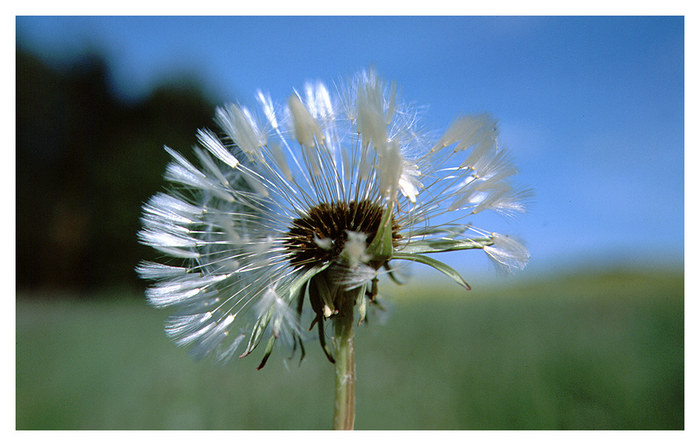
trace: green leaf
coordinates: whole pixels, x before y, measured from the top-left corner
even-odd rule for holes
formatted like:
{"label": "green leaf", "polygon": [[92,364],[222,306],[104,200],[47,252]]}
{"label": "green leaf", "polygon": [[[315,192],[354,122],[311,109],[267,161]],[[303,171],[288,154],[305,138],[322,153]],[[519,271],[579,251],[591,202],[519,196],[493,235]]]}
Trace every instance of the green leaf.
{"label": "green leaf", "polygon": [[439,261],[429,257],[418,254],[408,254],[400,253],[393,256],[394,259],[410,260],[425,264],[434,268],[456,281],[456,282],[467,290],[471,290],[471,288],[467,282],[462,278],[458,272],[451,267]]}

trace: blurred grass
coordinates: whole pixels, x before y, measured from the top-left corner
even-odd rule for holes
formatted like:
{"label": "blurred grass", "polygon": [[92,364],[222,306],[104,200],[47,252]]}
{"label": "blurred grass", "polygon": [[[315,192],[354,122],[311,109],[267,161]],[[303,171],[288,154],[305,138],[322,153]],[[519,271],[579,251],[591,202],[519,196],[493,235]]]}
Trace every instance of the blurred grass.
{"label": "blurred grass", "polygon": [[[495,286],[480,286],[467,295],[447,281],[386,288],[391,298],[391,314],[386,323],[361,327],[357,334],[357,429],[684,429],[684,353],[683,273],[643,273],[615,272],[582,274]],[[326,362],[316,342],[310,342],[301,368],[295,360],[285,363],[278,351],[262,371],[255,371],[258,357],[223,366],[207,361],[195,362],[165,338],[161,328],[165,312],[150,309],[139,299],[116,295],[97,301],[81,301],[69,298],[47,299],[19,295],[17,302],[16,379],[16,429],[327,429],[331,423],[333,397],[332,366]]]}

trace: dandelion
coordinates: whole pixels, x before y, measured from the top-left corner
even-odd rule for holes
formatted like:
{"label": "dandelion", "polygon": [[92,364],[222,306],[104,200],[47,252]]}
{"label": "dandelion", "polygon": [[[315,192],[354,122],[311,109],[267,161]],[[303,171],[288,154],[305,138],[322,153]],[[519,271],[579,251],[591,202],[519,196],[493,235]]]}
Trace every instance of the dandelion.
{"label": "dandelion", "polygon": [[[370,69],[331,90],[321,83],[311,83],[279,104],[262,92],[257,92],[258,111],[238,105],[217,108],[215,118],[219,131],[200,130],[194,153],[199,166],[166,146],[172,160],[165,173],[169,191],[155,194],[144,206],[139,240],[164,254],[161,263],[143,261],[137,268],[140,276],[153,282],[146,295],[154,307],[171,307],[177,310],[166,322],[166,333],[180,345],[188,345],[196,358],[211,355],[223,361],[248,355],[263,343],[262,368],[279,342],[304,355],[304,343],[314,326],[323,352],[336,368],[336,400],[334,428],[353,428],[354,413],[354,325],[365,321],[369,305],[377,304],[379,277],[394,278],[395,262],[412,261],[432,266],[469,290],[469,286],[456,270],[426,254],[480,248],[503,270],[522,269],[530,258],[526,249],[513,238],[477,228],[466,221],[486,209],[509,216],[523,212],[526,193],[508,182],[517,171],[506,151],[499,145],[497,121],[488,114],[468,115],[458,119],[434,142],[419,126],[419,110],[398,100],[396,84],[385,83]],[[331,322],[333,335],[327,340],[325,325]]]}

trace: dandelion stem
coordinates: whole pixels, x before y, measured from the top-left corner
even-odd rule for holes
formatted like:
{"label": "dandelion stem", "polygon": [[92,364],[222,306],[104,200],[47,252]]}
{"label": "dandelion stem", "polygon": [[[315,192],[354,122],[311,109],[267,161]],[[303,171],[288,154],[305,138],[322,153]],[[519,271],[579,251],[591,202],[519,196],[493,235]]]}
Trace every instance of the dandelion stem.
{"label": "dandelion stem", "polygon": [[335,320],[336,354],[335,361],[335,399],[333,428],[337,430],[350,430],[354,429],[355,405],[355,394],[354,390],[355,384],[354,339],[353,327],[354,323],[353,309],[355,300],[346,294],[343,304]]}

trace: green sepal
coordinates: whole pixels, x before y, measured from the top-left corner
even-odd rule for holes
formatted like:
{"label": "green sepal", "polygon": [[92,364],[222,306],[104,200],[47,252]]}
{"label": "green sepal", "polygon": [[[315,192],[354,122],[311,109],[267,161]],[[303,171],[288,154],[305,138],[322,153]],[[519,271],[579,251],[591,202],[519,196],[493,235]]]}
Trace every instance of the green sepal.
{"label": "green sepal", "polygon": [[425,264],[434,268],[456,281],[456,282],[467,290],[472,290],[468,283],[464,280],[458,272],[451,267],[441,262],[430,257],[417,254],[410,254],[401,253],[397,254],[394,254],[393,259],[412,260]]}
{"label": "green sepal", "polygon": [[258,370],[262,369],[265,365],[271,354],[277,337],[271,336],[266,347],[264,355],[257,369]]}
{"label": "green sepal", "polygon": [[393,229],[392,224],[393,204],[383,210],[382,218],[377,233],[372,241],[367,248],[367,253],[371,256],[373,260],[386,260],[392,257],[393,249]]}
{"label": "green sepal", "polygon": [[403,285],[404,283],[398,279],[394,273],[394,269],[390,267],[388,261],[387,261],[384,266],[387,271],[388,275],[392,281],[398,285]]}
{"label": "green sepal", "polygon": [[[305,356],[305,350],[302,338],[297,334],[295,333],[293,338],[294,342],[292,354],[289,359],[291,360],[293,356],[297,349],[298,345],[300,349],[300,355],[299,366],[303,360]],[[297,294],[297,305],[296,310],[298,319],[300,322],[302,313],[305,294],[305,287],[299,287]]]}
{"label": "green sepal", "polygon": [[[330,315],[337,313],[333,301],[333,296],[326,280],[325,276],[318,276],[309,281],[308,289],[309,297],[313,309],[317,314],[321,314],[325,317],[330,317]],[[326,307],[330,310],[330,314],[325,314],[324,310]]]}
{"label": "green sepal", "polygon": [[332,363],[335,363],[335,360],[327,345],[325,337],[325,332],[323,318],[320,314],[317,317],[318,323],[318,327],[317,325],[319,336],[319,341],[324,353],[329,361]]}
{"label": "green sepal", "polygon": [[358,306],[358,314],[359,316],[358,321],[358,325],[360,325],[366,319],[367,305],[367,301],[369,300],[364,294],[366,293],[362,292],[364,293],[359,297],[360,301],[360,303]]}
{"label": "green sepal", "polygon": [[428,226],[421,228],[419,227],[411,230],[411,236],[425,235],[446,234],[449,236],[453,236],[457,235],[462,234],[473,226],[470,224],[444,224],[446,225],[432,226]]}
{"label": "green sepal", "polygon": [[482,249],[486,246],[492,245],[494,241],[490,238],[476,238],[474,239],[464,239],[460,240],[448,239],[444,239],[422,240],[408,243],[400,249],[400,254],[421,254],[443,252],[471,249]]}
{"label": "green sepal", "polygon": [[293,299],[300,291],[305,284],[316,275],[323,271],[329,267],[331,263],[329,262],[324,264],[314,266],[310,268],[299,277],[293,281],[289,288],[290,292],[290,298]]}
{"label": "green sepal", "polygon": [[[272,316],[272,311],[268,310],[257,320],[253,328],[251,336],[244,352],[238,357],[242,358],[250,354],[258,345],[269,323]],[[306,282],[325,269],[331,264],[327,263],[322,265],[318,265],[308,269],[303,274],[293,281],[289,288],[289,300],[291,300],[298,295],[297,294]]]}
{"label": "green sepal", "polygon": [[300,366],[302,362],[305,357],[305,350],[302,338],[298,335],[294,334],[294,344],[292,354],[289,359],[291,360],[292,359],[298,345],[300,349],[300,355],[299,364]]}
{"label": "green sepal", "polygon": [[253,328],[251,336],[247,345],[246,350],[238,358],[242,358],[248,355],[256,348],[259,343],[272,316],[271,308],[261,316],[256,322]]}

